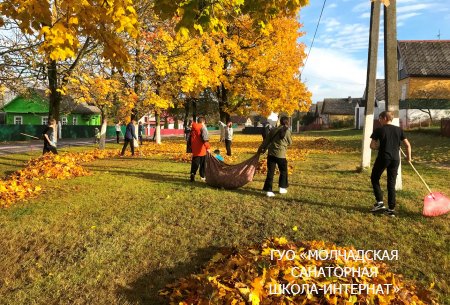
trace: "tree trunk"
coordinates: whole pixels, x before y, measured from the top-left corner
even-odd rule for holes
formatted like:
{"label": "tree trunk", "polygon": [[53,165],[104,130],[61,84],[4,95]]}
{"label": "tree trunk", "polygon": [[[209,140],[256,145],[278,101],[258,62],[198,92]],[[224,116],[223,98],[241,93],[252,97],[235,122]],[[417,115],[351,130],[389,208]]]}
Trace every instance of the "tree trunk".
{"label": "tree trunk", "polygon": [[190,103],[190,99],[187,98],[185,101],[184,106],[185,104],[185,112],[183,125],[183,129],[185,130],[188,124],[189,119]]}
{"label": "tree trunk", "polygon": [[160,115],[159,111],[155,111],[155,120],[156,126],[155,130],[156,142],[157,144],[161,144],[161,136],[160,119]]}
{"label": "tree trunk", "polygon": [[230,115],[229,113],[224,111],[221,109],[219,109],[220,115],[220,121],[221,121],[225,123],[229,121],[230,119]]}
{"label": "tree trunk", "polygon": [[230,114],[226,111],[225,110],[228,105],[228,92],[224,85],[222,83],[221,85],[217,93],[218,93],[217,96],[219,103],[219,108],[220,120],[225,123],[229,120],[230,116]]}
{"label": "tree trunk", "polygon": [[59,121],[60,109],[61,97],[61,93],[57,91],[58,87],[57,68],[56,61],[52,60],[47,66],[48,74],[48,82],[50,91],[49,102],[49,121],[54,118],[57,122]]}
{"label": "tree trunk", "polygon": [[103,150],[104,148],[105,150],[106,140],[107,122],[107,118],[106,115],[102,114],[102,123],[100,132],[100,136],[99,149]]}
{"label": "tree trunk", "polygon": [[192,107],[193,117],[193,121],[196,122],[197,120],[197,99],[193,98],[192,101]]}
{"label": "tree trunk", "polygon": [[[137,71],[134,77],[134,91],[139,97],[141,85],[143,77],[140,73],[140,60],[139,58],[140,54],[140,50],[138,46],[135,52],[135,56],[137,67]],[[137,105],[135,105],[131,111],[131,120],[135,120],[138,122],[139,119]],[[138,99],[137,104],[139,104],[139,100]]]}

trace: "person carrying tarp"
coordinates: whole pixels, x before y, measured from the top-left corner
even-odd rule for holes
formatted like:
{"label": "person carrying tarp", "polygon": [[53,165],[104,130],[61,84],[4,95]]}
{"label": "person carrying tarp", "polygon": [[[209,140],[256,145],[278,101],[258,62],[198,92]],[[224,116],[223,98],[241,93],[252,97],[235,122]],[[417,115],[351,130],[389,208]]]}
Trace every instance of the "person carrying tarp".
{"label": "person carrying tarp", "polygon": [[205,118],[201,116],[197,118],[197,123],[192,123],[190,139],[191,141],[192,156],[190,178],[191,182],[195,181],[195,176],[199,168],[199,173],[202,181],[205,181],[205,169],[206,153],[210,151],[209,137],[207,129],[205,123]]}
{"label": "person carrying tarp", "polygon": [[227,155],[230,156],[232,155],[231,150],[231,145],[233,137],[233,133],[232,122],[228,120],[226,124],[220,121],[219,120],[219,125],[223,128],[225,132],[224,135],[224,139],[226,147]]}
{"label": "person carrying tarp", "polygon": [[259,148],[257,153],[263,153],[268,149],[267,168],[267,176],[262,190],[268,192],[265,194],[269,197],[275,196],[272,190],[273,179],[277,165],[280,172],[279,183],[279,194],[286,194],[288,185],[288,165],[286,155],[287,147],[292,144],[291,132],[289,128],[289,119],[283,116],[280,120],[280,126],[276,128],[272,128],[270,132],[265,139]]}

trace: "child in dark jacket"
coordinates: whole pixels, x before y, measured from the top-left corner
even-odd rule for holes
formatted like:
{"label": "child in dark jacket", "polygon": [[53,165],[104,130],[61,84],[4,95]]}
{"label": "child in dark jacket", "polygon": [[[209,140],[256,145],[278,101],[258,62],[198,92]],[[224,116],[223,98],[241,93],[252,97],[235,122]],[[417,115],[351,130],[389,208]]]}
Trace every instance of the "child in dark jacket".
{"label": "child in dark jacket", "polygon": [[123,156],[128,145],[129,143],[130,145],[132,156],[134,156],[134,140],[137,140],[134,124],[135,126],[136,122],[133,118],[132,121],[126,126],[126,130],[123,148],[122,149],[121,156]]}

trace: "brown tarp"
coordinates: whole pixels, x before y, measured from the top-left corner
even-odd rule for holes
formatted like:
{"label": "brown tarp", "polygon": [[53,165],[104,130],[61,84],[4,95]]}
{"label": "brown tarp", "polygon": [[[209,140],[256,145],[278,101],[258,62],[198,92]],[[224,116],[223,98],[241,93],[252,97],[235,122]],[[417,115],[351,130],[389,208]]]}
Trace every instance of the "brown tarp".
{"label": "brown tarp", "polygon": [[255,155],[249,159],[241,163],[234,165],[230,165],[218,160],[214,156],[207,152],[206,159],[206,169],[205,173],[206,177],[206,183],[211,186],[216,187],[222,187],[226,189],[235,189],[243,186],[252,180],[258,164],[260,154]]}

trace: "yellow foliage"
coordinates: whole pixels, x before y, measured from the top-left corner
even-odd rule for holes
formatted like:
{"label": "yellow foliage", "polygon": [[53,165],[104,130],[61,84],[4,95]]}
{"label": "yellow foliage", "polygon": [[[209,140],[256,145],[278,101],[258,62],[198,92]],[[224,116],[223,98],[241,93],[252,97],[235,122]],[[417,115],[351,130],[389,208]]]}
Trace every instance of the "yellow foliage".
{"label": "yellow foliage", "polygon": [[126,50],[126,40],[118,34],[126,33],[132,37],[137,37],[137,17],[132,0],[111,1],[95,0],[71,0],[53,1],[31,0],[3,0],[0,6],[0,14],[16,21],[19,25],[22,32],[29,34],[38,34],[43,41],[38,50],[50,60],[61,61],[75,57],[80,47],[79,37],[89,37],[105,45],[104,54],[115,65],[125,66],[129,56]]}
{"label": "yellow foliage", "polygon": [[253,20],[245,16],[230,25],[230,29],[226,34],[218,33],[212,35],[215,42],[214,46],[218,51],[225,64],[221,67],[222,71],[219,80],[227,91],[227,98],[220,100],[222,110],[229,113],[243,113],[251,111],[256,111],[267,116],[271,111],[292,113],[296,110],[306,110],[311,103],[311,94],[299,78],[299,71],[305,57],[304,45],[297,42],[302,33],[299,32],[301,25],[295,18],[276,18],[264,28],[266,34],[251,30]]}
{"label": "yellow foliage", "polygon": [[[261,244],[250,247],[241,248],[237,253],[235,249],[225,249],[220,252],[221,259],[210,260],[201,273],[182,278],[171,284],[161,291],[161,295],[166,297],[169,304],[253,304],[270,305],[283,304],[287,305],[302,304],[310,305],[323,304],[347,305],[360,304],[410,304],[420,305],[437,304],[429,291],[417,288],[413,285],[403,280],[402,276],[393,274],[385,263],[367,258],[362,261],[358,258],[343,260],[332,258],[326,261],[300,254],[310,251],[338,251],[342,253],[357,252],[353,247],[339,247],[331,243],[326,243],[322,241],[300,242],[294,243],[281,238],[264,240]],[[335,294],[327,293],[320,289],[317,294],[310,293],[286,294],[270,294],[273,285],[313,285],[320,288],[332,283],[336,285],[343,284],[390,285],[399,289],[396,294],[393,288],[381,294],[369,289],[360,294],[351,294],[344,289],[335,291]],[[363,269],[378,268],[378,272],[370,277],[349,273],[339,277],[331,279],[322,275],[307,277],[303,275],[296,277],[290,276],[294,267],[304,267],[306,271],[315,268],[338,268]],[[282,251],[292,251],[296,254],[294,258],[280,260],[276,258],[272,260],[266,249]]]}
{"label": "yellow foliage", "polygon": [[25,168],[14,173],[6,180],[0,180],[0,207],[6,207],[20,200],[25,200],[33,197],[41,192],[41,186],[34,186],[34,181],[42,179],[68,179],[76,177],[89,175],[90,173],[83,168],[80,163],[90,161],[101,158],[108,158],[119,153],[116,151],[96,150],[88,153],[69,153],[58,155],[50,154],[46,154],[40,157],[30,160],[25,167]]}

